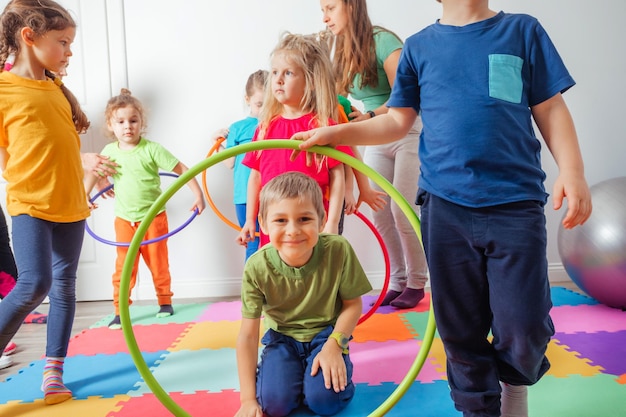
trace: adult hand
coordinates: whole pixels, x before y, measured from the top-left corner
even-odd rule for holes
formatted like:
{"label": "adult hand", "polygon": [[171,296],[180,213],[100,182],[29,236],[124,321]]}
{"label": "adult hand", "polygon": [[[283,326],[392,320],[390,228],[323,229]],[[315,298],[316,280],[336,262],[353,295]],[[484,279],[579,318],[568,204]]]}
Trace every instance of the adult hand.
{"label": "adult hand", "polygon": [[387,194],[384,192],[376,190],[371,187],[367,187],[369,188],[360,191],[357,209],[363,201],[364,202],[369,205],[372,210],[376,212],[384,208],[387,203]]}
{"label": "adult hand", "polygon": [[372,117],[367,113],[363,113],[360,111],[355,109],[355,111],[351,112],[348,116],[351,123],[353,122],[357,122],[370,119]]}

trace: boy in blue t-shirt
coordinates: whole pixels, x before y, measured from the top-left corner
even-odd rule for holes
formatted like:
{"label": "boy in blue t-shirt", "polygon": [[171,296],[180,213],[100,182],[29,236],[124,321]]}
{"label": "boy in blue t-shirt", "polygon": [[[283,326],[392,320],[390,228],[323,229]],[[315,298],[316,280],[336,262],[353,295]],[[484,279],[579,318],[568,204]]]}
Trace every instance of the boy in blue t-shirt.
{"label": "boy in blue t-shirt", "polygon": [[591,201],[574,124],[561,94],[575,84],[545,31],[536,19],[527,15],[490,11],[488,0],[443,0],[443,18],[407,39],[400,60],[387,114],[359,123],[317,129],[293,136],[305,141],[300,149],[322,144],[371,145],[404,137],[419,112],[424,122],[419,151],[421,171],[417,201],[421,206],[423,240],[431,277],[432,296],[438,329],[446,351],[448,380],[455,405],[466,416],[528,416],[526,386],[536,383],[550,366],[545,353],[554,329],[549,314],[551,305],[546,252],[547,241],[544,208],[547,198],[540,156],[541,145],[531,126],[534,119],[560,170],[553,189],[554,209],[560,209],[566,196],[569,205],[562,224],[568,229],[586,222],[591,212]]}

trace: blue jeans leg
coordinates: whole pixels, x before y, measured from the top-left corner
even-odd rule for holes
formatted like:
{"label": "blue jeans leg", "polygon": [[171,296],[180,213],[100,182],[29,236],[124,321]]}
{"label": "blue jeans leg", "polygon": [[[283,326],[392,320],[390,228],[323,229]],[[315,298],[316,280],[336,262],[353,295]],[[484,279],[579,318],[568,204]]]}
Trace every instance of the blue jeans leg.
{"label": "blue jeans leg", "polygon": [[304,367],[303,360],[304,351],[300,350],[301,346],[292,339],[270,329],[266,333],[262,339],[262,343],[265,347],[262,352],[257,374],[257,399],[264,413],[272,417],[282,417],[299,407],[302,401],[302,391]]}
{"label": "blue jeans leg", "polygon": [[[457,408],[467,417],[500,415],[500,381],[518,385],[532,385],[550,368],[544,352],[554,331],[549,314],[551,306],[547,269],[545,217],[542,203],[529,201],[476,209],[459,206],[427,193],[420,193],[419,198],[422,208],[422,229],[431,278],[432,297],[438,329],[447,355],[447,368],[451,394]],[[490,331],[493,335],[492,342],[488,338]]]}
{"label": "blue jeans leg", "polygon": [[312,341],[307,343],[297,342],[292,338],[271,330],[264,335],[262,342],[265,346],[262,353],[257,375],[257,398],[265,414],[272,417],[280,417],[285,416],[303,404],[307,406],[315,413],[319,415],[329,415],[336,414],[348,404],[354,395],[354,386],[351,380],[352,376],[352,364],[347,354],[343,356],[346,363],[349,383],[345,391],[338,393],[325,388],[321,371],[314,377],[310,376],[312,362],[332,331],[331,326],[317,335]]}
{"label": "blue jeans leg", "polygon": [[318,355],[329,336],[332,332],[332,328],[329,327],[317,335],[310,343],[310,352],[306,360],[307,365],[304,374],[304,404],[315,413],[322,416],[328,416],[336,414],[347,406],[353,398],[355,391],[355,387],[352,381],[353,369],[353,365],[348,354],[344,354],[343,357],[346,367],[348,383],[344,391],[336,392],[332,389],[326,389],[321,368],[315,376],[311,376],[311,370],[314,358]]}

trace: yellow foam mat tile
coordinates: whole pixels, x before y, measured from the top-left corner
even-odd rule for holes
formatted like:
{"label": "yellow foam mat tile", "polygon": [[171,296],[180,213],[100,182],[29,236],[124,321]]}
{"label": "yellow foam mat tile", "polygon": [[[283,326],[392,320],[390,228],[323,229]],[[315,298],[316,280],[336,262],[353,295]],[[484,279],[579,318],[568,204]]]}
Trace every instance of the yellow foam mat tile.
{"label": "yellow foam mat tile", "polygon": [[[236,342],[240,327],[241,321],[219,321],[217,322],[204,322],[194,323],[183,332],[180,338],[176,340],[168,350],[172,352],[186,350],[236,348]],[[263,326],[260,326],[260,336],[264,331]]]}
{"label": "yellow foam mat tile", "polygon": [[77,416],[100,417],[106,417],[112,412],[118,411],[123,407],[119,403],[122,401],[127,401],[131,398],[126,395],[120,395],[112,398],[90,397],[83,400],[77,400],[73,399],[54,405],[46,405],[43,400],[38,400],[28,403],[15,402],[13,401],[0,405],[0,416],[5,417],[64,417]]}
{"label": "yellow foam mat tile", "polygon": [[570,375],[593,376],[600,374],[604,368],[600,366],[594,366],[590,365],[590,360],[585,358],[581,358],[579,353],[574,351],[569,350],[569,346],[563,345],[556,339],[552,339],[549,344],[546,354],[552,365],[546,374],[563,378]]}

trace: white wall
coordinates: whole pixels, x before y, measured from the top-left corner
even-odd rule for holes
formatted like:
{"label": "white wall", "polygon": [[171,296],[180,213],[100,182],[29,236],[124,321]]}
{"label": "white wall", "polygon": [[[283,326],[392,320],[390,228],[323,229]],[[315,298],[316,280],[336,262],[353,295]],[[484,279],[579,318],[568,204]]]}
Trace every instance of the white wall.
{"label": "white wall", "polygon": [[[105,101],[122,87],[128,87],[150,109],[148,138],[160,142],[190,167],[204,158],[210,146],[209,137],[211,132],[245,116],[243,89],[248,74],[260,68],[267,68],[269,54],[282,30],[304,33],[316,32],[323,28],[318,0],[232,0],[228,1],[182,0],[175,2],[160,0],[68,0],[63,3],[86,9],[102,6],[102,29],[95,30],[91,22],[87,27],[79,19],[79,31],[91,34],[83,38],[81,49],[75,51],[72,67],[89,57],[84,67],[87,74],[109,68],[108,77],[101,77],[102,86],[98,80],[87,76],[86,91],[87,110],[94,124],[92,136],[86,143],[87,149],[98,150],[106,140],[98,137]],[[538,17],[551,36],[578,85],[564,95],[576,122],[585,161],[589,184],[626,174],[622,159],[626,153],[626,127],[621,119],[626,88],[624,78],[626,62],[621,41],[626,34],[622,21],[626,7],[624,0],[601,0],[594,2],[559,0],[492,0],[492,9],[533,14]],[[170,242],[174,290],[177,296],[237,295],[244,252],[234,242],[236,233],[208,210]],[[433,22],[440,16],[441,6],[434,0],[369,0],[372,23],[388,27],[404,38]],[[382,279],[384,267],[375,239],[359,220],[347,219],[345,234],[355,246],[370,277],[376,283]],[[208,186],[212,197],[222,212],[234,221],[231,172],[221,164],[207,171]],[[552,280],[567,279],[561,265],[556,246],[556,236],[562,212],[548,210],[549,259]],[[187,217],[189,191],[184,187],[168,207],[172,228]],[[548,191],[552,186],[557,170],[546,149],[544,156]],[[140,282],[139,298],[152,298],[151,281],[146,278]],[[71,67],[67,82],[71,89],[82,88]],[[102,37],[106,37],[105,48],[100,48]],[[97,249],[110,252],[110,247]]]}

